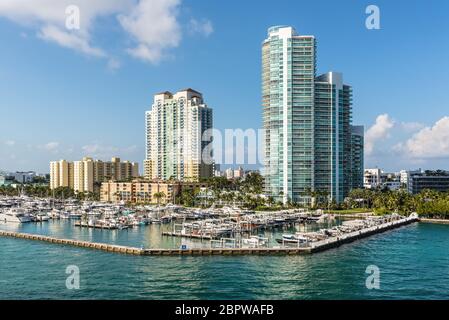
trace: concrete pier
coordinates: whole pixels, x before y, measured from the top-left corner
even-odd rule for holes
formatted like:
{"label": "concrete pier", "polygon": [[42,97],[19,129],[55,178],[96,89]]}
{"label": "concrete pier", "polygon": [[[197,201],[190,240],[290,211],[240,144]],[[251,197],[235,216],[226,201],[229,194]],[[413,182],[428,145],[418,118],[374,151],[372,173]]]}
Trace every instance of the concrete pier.
{"label": "concrete pier", "polygon": [[235,255],[290,255],[309,254],[323,251],[340,246],[343,244],[352,242],[358,239],[364,238],[419,221],[417,218],[408,217],[403,219],[345,234],[338,237],[332,237],[325,240],[310,243],[310,246],[300,247],[285,247],[263,248],[203,248],[180,250],[182,249],[145,249],[101,243],[96,243],[70,239],[63,239],[46,236],[6,231],[0,231],[0,236],[47,242],[57,244],[67,245],[124,254],[152,256],[179,256],[183,255],[190,256]]}
{"label": "concrete pier", "polygon": [[40,241],[57,244],[74,246],[99,250],[118,253],[137,255],[141,255],[144,251],[142,249],[131,247],[115,245],[103,243],[97,243],[86,241],[77,240],[71,239],[65,239],[57,238],[46,236],[33,234],[21,233],[6,231],[0,231],[0,236],[5,237],[16,238],[30,240]]}
{"label": "concrete pier", "polygon": [[419,221],[419,218],[410,217],[406,218],[376,226],[345,234],[341,236],[337,237],[333,237],[320,241],[312,243],[310,247],[310,253],[313,253],[322,251],[340,246],[343,244],[352,242],[356,240],[364,238],[390,230]]}
{"label": "concrete pier", "polygon": [[437,219],[421,218],[420,221],[424,223],[442,224],[449,224],[449,220],[445,219]]}

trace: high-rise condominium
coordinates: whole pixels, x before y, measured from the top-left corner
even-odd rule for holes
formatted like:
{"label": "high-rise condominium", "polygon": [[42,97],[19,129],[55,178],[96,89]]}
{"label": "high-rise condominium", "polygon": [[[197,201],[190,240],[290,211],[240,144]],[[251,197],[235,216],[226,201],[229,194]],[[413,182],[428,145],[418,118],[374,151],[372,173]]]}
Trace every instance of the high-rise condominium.
{"label": "high-rise condominium", "polygon": [[364,126],[351,126],[351,165],[352,163],[351,172],[352,176],[351,183],[353,189],[362,188],[364,187]]}
{"label": "high-rise condominium", "polygon": [[50,188],[55,189],[59,187],[66,187],[73,188],[74,184],[73,167],[73,162],[69,162],[65,160],[61,160],[59,161],[54,161],[50,162]]}
{"label": "high-rise condominium", "polygon": [[351,119],[352,89],[350,86],[343,84],[343,78],[341,73],[330,72],[326,74],[316,77],[315,82],[314,131],[314,190],[324,192],[330,196],[331,199],[337,202],[341,202],[351,189]]}
{"label": "high-rise condominium", "polygon": [[311,200],[311,191],[319,191],[322,196],[337,202],[342,201],[352,187],[351,160],[351,126],[352,90],[350,86],[344,84],[341,74],[332,72],[316,77],[316,41],[314,36],[298,35],[293,27],[277,26],[268,29],[268,37],[262,44],[262,75],[263,117],[265,133],[265,192],[276,199],[285,202],[289,200],[304,204]]}
{"label": "high-rise condominium", "polygon": [[[207,137],[203,140],[203,134],[213,126],[212,111],[204,102],[202,94],[192,89],[186,89],[173,94],[167,91],[155,95],[152,109],[146,112],[146,158],[144,162],[145,177],[150,180],[166,180],[173,179],[181,181],[197,181],[201,178],[213,177],[213,166],[211,162],[211,150]],[[210,155],[208,159],[203,158],[203,152]]]}

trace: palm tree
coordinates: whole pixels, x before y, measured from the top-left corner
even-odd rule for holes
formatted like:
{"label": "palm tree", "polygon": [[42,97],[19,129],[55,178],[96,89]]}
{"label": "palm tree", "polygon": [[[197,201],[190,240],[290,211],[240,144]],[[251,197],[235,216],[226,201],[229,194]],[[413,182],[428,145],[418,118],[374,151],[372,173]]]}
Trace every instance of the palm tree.
{"label": "palm tree", "polygon": [[164,192],[156,192],[158,193],[154,193],[153,196],[157,201],[158,207],[160,204],[160,200],[166,196]]}

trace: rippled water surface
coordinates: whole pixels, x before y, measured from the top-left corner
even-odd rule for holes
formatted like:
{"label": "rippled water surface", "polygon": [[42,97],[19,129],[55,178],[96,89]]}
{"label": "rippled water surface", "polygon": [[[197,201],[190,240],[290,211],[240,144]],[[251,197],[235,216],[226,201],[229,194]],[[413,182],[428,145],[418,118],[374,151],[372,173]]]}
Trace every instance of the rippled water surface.
{"label": "rippled water surface", "polygon": [[[162,257],[148,257],[130,256],[20,239],[0,238],[0,299],[449,299],[449,226],[419,223],[404,227],[310,256],[264,256]],[[73,238],[115,243],[140,247],[177,246],[180,239],[160,238],[154,226],[130,230],[125,232],[74,228],[66,222],[56,221],[45,224],[1,225],[0,229],[47,234],[59,237]],[[380,290],[368,290],[365,285],[366,275],[365,270],[370,264],[380,267]],[[67,290],[65,283],[67,276],[65,272],[68,265],[77,265],[80,271],[80,290]]]}

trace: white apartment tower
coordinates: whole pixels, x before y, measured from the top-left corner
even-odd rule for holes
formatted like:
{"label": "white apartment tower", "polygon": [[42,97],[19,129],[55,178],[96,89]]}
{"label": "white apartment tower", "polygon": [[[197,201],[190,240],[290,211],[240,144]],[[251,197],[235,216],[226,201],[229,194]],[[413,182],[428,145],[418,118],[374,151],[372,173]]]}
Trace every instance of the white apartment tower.
{"label": "white apartment tower", "polygon": [[[205,104],[201,93],[189,88],[173,94],[167,91],[155,95],[151,110],[146,112],[146,158],[144,162],[145,177],[149,180],[168,180],[173,179],[181,181],[197,181],[201,178],[213,177],[213,170],[211,140],[207,139],[203,141],[203,134],[213,126],[212,117],[212,109]],[[203,158],[203,152],[209,155],[208,159]]]}

